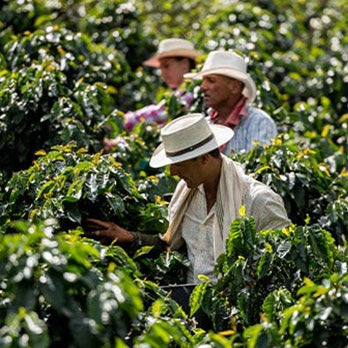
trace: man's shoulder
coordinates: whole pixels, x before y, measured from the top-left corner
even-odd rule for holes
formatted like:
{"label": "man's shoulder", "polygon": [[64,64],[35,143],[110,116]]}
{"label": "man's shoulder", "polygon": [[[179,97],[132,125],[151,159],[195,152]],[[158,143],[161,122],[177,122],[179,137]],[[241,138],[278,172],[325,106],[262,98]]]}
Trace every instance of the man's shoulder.
{"label": "man's shoulder", "polygon": [[246,106],[248,113],[248,117],[261,118],[265,118],[273,120],[269,114],[267,112],[260,108],[255,106],[253,106],[247,103]]}
{"label": "man's shoulder", "polygon": [[241,126],[246,127],[260,127],[261,124],[262,126],[263,127],[267,127],[267,129],[276,129],[276,124],[275,122],[270,115],[263,110],[257,107],[248,105],[250,106],[247,106],[248,113],[248,117],[242,119]]}

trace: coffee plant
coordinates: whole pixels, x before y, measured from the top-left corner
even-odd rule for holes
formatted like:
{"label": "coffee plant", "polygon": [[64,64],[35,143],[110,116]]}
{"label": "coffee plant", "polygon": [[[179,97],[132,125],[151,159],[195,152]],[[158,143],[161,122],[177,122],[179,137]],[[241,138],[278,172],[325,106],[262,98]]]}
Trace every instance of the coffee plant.
{"label": "coffee plant", "polygon": [[[347,85],[348,59],[347,4],[345,0],[283,2],[278,0],[246,1],[198,1],[78,0],[3,0],[0,5],[0,237],[0,347],[7,347],[239,347],[347,347],[347,313],[348,130]],[[113,221],[129,229],[151,234],[163,233],[167,227],[167,205],[177,183],[166,168],[154,169],[148,166],[153,149],[160,143],[160,126],[139,124],[130,132],[123,128],[124,113],[164,99],[170,119],[191,112],[205,112],[199,82],[185,81],[184,87],[193,94],[194,101],[189,110],[166,87],[155,70],[141,64],[155,52],[159,41],[169,37],[182,37],[192,41],[201,53],[197,69],[201,67],[208,52],[217,49],[236,50],[248,59],[248,70],[259,90],[254,104],[266,110],[277,123],[279,134],[269,146],[256,145],[249,153],[232,153],[229,157],[241,163],[247,173],[270,186],[282,197],[292,225],[287,229],[256,232],[253,218],[243,215],[232,223],[225,250],[214,267],[218,280],[215,284],[203,276],[190,297],[191,311],[187,314],[164,285],[184,283],[188,259],[182,250],[157,253],[147,245],[134,252],[115,245],[106,246],[88,237],[84,230],[85,220],[90,217]],[[103,138],[120,138],[118,146],[106,154],[103,148]],[[197,318],[202,310],[212,322],[211,330],[203,329]]]}

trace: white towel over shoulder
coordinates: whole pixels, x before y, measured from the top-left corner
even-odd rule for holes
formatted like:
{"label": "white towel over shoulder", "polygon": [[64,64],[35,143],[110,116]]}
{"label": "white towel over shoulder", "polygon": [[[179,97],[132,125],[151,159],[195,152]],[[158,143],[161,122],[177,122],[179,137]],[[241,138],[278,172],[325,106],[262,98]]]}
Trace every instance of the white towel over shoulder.
{"label": "white towel over shoulder", "polygon": [[[246,214],[255,218],[256,227],[257,231],[269,229],[278,229],[290,225],[281,197],[264,184],[256,180],[245,174],[240,164],[235,162],[223,155],[222,154],[223,161],[221,175],[218,190],[216,204],[216,211],[214,219],[213,237],[214,245],[214,256],[216,260],[220,254],[224,252],[225,241],[229,233],[231,224],[235,219],[239,217],[239,209],[243,204],[246,210]],[[169,210],[169,226],[162,238],[169,245],[172,250],[177,249],[184,244],[179,227],[192,197],[195,193],[196,189],[190,190],[182,179],[178,184],[168,208]]]}

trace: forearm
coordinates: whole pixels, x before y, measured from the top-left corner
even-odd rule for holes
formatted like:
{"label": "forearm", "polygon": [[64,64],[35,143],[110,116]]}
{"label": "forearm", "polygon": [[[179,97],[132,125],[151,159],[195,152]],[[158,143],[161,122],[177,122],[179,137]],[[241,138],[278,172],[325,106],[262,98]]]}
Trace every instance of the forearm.
{"label": "forearm", "polygon": [[112,222],[105,221],[89,218],[87,221],[85,229],[89,237],[99,240],[103,244],[108,245],[112,243],[116,243],[116,244],[126,248],[128,250],[133,252],[142,246],[153,246],[155,250],[162,251],[166,249],[167,245],[158,235],[153,235],[142,233],[129,231],[116,224]]}
{"label": "forearm", "polygon": [[168,247],[167,243],[162,240],[159,236],[160,235],[154,235],[137,232],[132,232],[134,239],[133,245],[136,249],[141,247],[144,246],[152,246],[158,251],[163,251]]}
{"label": "forearm", "polygon": [[134,111],[130,111],[125,114],[125,120],[124,125],[126,130],[131,131],[135,125],[141,122],[148,123],[153,123],[162,124],[168,119],[168,115],[164,99],[160,103],[146,106],[141,109]]}

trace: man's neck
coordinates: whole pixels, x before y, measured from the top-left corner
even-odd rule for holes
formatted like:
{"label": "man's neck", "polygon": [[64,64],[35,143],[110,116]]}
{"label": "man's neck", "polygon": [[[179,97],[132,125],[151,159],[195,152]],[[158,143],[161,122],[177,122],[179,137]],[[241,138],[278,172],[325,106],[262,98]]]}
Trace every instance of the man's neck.
{"label": "man's neck", "polygon": [[231,98],[228,103],[225,104],[217,107],[215,110],[218,116],[219,122],[223,123],[223,121],[225,121],[232,112],[236,106],[240,98]]}
{"label": "man's neck", "polygon": [[219,184],[222,165],[222,158],[212,158],[212,163],[211,170],[209,178],[203,185],[206,197],[208,211],[210,210],[214,203],[215,203]]}
{"label": "man's neck", "polygon": [[211,118],[214,122],[215,123],[222,124],[232,128],[239,124],[241,117],[246,116],[247,116],[248,112],[245,105],[246,99],[245,97],[241,97],[237,102],[238,103],[235,103],[233,108],[229,107],[216,110],[211,114]]}

